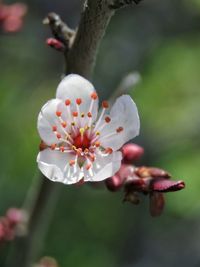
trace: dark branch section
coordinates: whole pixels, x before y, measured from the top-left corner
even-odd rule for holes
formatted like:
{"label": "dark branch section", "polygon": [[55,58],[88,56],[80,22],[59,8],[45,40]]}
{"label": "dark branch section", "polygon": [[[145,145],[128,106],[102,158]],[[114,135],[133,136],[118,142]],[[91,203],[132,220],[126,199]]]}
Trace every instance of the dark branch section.
{"label": "dark branch section", "polygon": [[116,1],[112,1],[114,2],[108,6],[112,9],[117,9],[125,7],[132,4],[138,4],[143,0],[114,0]]}
{"label": "dark branch section", "polygon": [[101,40],[104,35],[105,31],[110,20],[112,15],[114,14],[114,10],[109,8],[109,4],[107,0],[89,0],[85,2],[85,3],[78,29],[73,45],[69,53],[66,53],[66,64],[67,66],[66,73],[77,73],[87,78],[90,78],[95,61],[99,45]]}

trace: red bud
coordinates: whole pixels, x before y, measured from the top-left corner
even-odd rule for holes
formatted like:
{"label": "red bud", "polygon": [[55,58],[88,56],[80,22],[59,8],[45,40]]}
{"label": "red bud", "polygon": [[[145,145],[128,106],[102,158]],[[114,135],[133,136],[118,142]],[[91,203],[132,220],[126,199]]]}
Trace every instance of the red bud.
{"label": "red bud", "polygon": [[49,38],[46,40],[46,44],[51,47],[59,51],[63,52],[65,49],[65,47],[63,43],[58,40],[54,38]]}
{"label": "red bud", "polygon": [[144,149],[140,146],[132,143],[128,143],[130,144],[127,144],[122,147],[122,151],[123,159],[125,163],[131,163],[132,161],[140,159],[140,158],[144,153]]}

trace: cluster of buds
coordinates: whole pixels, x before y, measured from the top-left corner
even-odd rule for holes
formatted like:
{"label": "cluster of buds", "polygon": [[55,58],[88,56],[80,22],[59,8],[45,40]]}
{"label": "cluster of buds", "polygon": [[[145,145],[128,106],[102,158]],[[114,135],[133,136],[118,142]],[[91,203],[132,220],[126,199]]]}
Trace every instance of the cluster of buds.
{"label": "cluster of buds", "polygon": [[32,267],[59,267],[57,262],[54,258],[50,257],[42,257],[44,258],[40,259],[39,263],[38,263]]}
{"label": "cluster of buds", "polygon": [[0,4],[0,23],[3,30],[3,31],[8,32],[17,32],[22,28],[23,24],[23,18],[27,12],[27,7],[25,4],[21,3],[17,3],[9,5],[8,5],[1,3]]}
{"label": "cluster of buds", "polygon": [[123,159],[123,163],[119,171],[112,177],[106,180],[106,185],[109,190],[114,192],[119,190],[123,188],[125,193],[124,200],[130,202],[134,204],[139,204],[140,200],[140,194],[148,195],[150,199],[150,212],[152,216],[158,216],[162,213],[164,206],[164,198],[163,193],[177,191],[182,189],[186,186],[183,181],[175,181],[171,180],[171,175],[164,170],[158,168],[141,166],[143,167],[137,167],[133,165],[134,161],[138,159],[142,156],[144,152],[143,148],[137,145],[133,144],[126,144],[122,149]]}
{"label": "cluster of buds", "polygon": [[10,241],[14,239],[16,235],[19,224],[20,225],[25,223],[27,217],[24,211],[16,208],[11,208],[9,209],[8,209],[5,215],[6,216],[1,217],[0,220],[0,242],[5,241]]}

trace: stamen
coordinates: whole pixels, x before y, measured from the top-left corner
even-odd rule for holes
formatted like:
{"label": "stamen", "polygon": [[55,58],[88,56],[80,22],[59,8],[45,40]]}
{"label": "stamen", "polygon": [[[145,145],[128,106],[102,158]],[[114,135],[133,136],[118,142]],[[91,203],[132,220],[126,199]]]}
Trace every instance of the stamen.
{"label": "stamen", "polygon": [[112,154],[113,153],[113,149],[109,147],[105,149],[105,153],[108,154]]}
{"label": "stamen", "polygon": [[94,91],[91,95],[91,98],[94,100],[96,100],[98,97],[97,93],[95,92]]}
{"label": "stamen", "polygon": [[52,131],[55,132],[57,131],[57,126],[52,126]]}
{"label": "stamen", "polygon": [[75,160],[70,160],[69,162],[70,166],[76,165],[75,164]]}
{"label": "stamen", "polygon": [[81,98],[77,98],[76,101],[77,105],[80,105],[82,103],[82,99]]}
{"label": "stamen", "polygon": [[72,112],[73,117],[78,117],[78,113],[79,112],[76,111]]}
{"label": "stamen", "polygon": [[101,146],[100,145],[100,142],[98,140],[97,143],[96,141],[94,145],[97,147]]}
{"label": "stamen", "polygon": [[63,146],[62,146],[58,149],[62,152],[66,151],[65,150],[65,147]]}
{"label": "stamen", "polygon": [[70,98],[69,100],[68,98],[65,102],[65,105],[68,106],[71,104]]}
{"label": "stamen", "polygon": [[55,150],[56,146],[56,144],[53,144],[49,147],[53,150]]}
{"label": "stamen", "polygon": [[101,135],[100,134],[100,132],[98,131],[94,134],[97,136]]}
{"label": "stamen", "polygon": [[89,162],[86,166],[86,170],[89,170],[92,166],[91,162],[90,164]]}
{"label": "stamen", "polygon": [[102,103],[102,107],[106,109],[109,108],[109,103],[107,101],[103,101]]}
{"label": "stamen", "polygon": [[56,116],[60,117],[62,113],[61,111],[56,111]]}
{"label": "stamen", "polygon": [[85,115],[82,111],[81,116],[82,119],[83,117],[84,119]]}
{"label": "stamen", "polygon": [[119,133],[123,131],[123,127],[118,127],[116,130],[117,133]]}
{"label": "stamen", "polygon": [[59,133],[57,133],[56,136],[59,140],[61,138],[61,134]]}
{"label": "stamen", "polygon": [[92,117],[92,113],[90,112],[88,112],[87,115],[90,119]]}
{"label": "stamen", "polygon": [[67,124],[64,120],[61,124],[63,128],[66,128]]}
{"label": "stamen", "polygon": [[106,118],[105,116],[105,122],[108,123],[111,121],[111,118],[107,116]]}

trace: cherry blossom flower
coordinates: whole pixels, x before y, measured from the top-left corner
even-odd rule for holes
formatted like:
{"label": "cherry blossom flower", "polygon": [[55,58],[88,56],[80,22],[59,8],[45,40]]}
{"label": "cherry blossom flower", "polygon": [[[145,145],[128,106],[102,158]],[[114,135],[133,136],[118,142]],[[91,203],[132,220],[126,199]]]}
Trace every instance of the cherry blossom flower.
{"label": "cherry blossom flower", "polygon": [[137,108],[130,96],[124,95],[118,98],[108,114],[109,105],[107,101],[102,101],[102,109],[98,117],[98,96],[92,84],[87,80],[77,74],[72,74],[65,77],[58,86],[56,94],[56,98],[49,101],[43,106],[38,117],[38,128],[39,134],[43,142],[42,148],[37,157],[38,167],[45,176],[51,180],[67,184],[81,183],[87,181],[101,181],[114,175],[119,169],[121,165],[122,155],[119,150],[124,143],[138,135],[140,126],[139,118]]}

